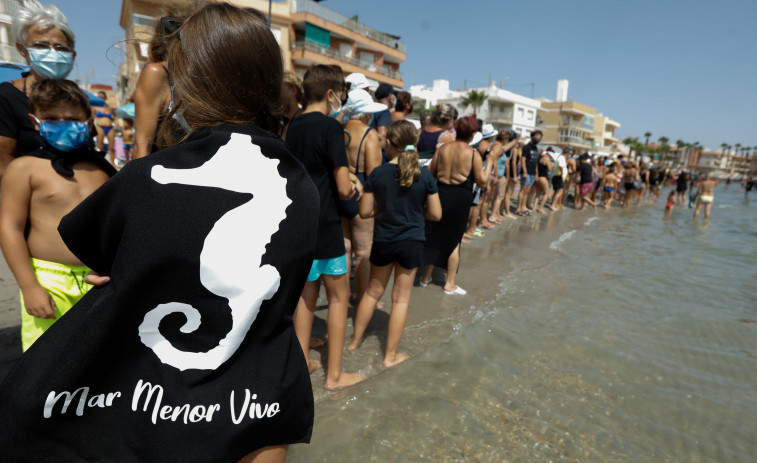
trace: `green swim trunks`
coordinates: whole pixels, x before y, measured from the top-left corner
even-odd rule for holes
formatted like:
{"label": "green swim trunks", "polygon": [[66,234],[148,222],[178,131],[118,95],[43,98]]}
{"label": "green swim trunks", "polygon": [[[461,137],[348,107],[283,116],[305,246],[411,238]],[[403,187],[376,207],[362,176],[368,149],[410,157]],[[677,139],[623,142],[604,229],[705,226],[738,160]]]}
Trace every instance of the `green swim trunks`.
{"label": "green swim trunks", "polygon": [[85,266],[71,266],[32,258],[31,263],[38,282],[51,295],[56,307],[54,313],[57,319],[44,319],[31,316],[27,311],[24,304],[23,293],[20,297],[21,305],[21,338],[23,351],[25,351],[59,318],[81,299],[92,286],[84,282],[84,278],[91,270]]}

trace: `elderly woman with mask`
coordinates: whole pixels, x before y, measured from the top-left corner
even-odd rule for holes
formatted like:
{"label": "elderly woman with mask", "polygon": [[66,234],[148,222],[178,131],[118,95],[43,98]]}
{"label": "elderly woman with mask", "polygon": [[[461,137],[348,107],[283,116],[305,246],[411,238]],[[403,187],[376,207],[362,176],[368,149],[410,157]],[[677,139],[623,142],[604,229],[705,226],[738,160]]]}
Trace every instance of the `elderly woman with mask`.
{"label": "elderly woman with mask", "polygon": [[[344,108],[345,131],[349,133],[349,143],[346,148],[350,172],[360,183],[360,190],[371,172],[382,163],[382,155],[377,132],[369,126],[374,114],[384,110],[387,106],[374,102],[367,90],[357,89],[349,92],[347,102]],[[355,256],[354,264],[356,285],[355,306],[359,303],[368,286],[370,275],[369,257],[371,252],[373,231],[373,218],[365,219],[360,218],[357,197],[341,202],[342,227],[348,259],[348,268],[350,268],[350,257],[353,252]]]}
{"label": "elderly woman with mask", "polygon": [[29,117],[28,97],[35,82],[44,79],[62,79],[67,77],[71,71],[76,53],[74,49],[74,36],[63,13],[53,5],[42,6],[37,0],[24,0],[13,18],[12,31],[16,41],[16,48],[29,64],[31,71],[18,80],[0,84],[0,179],[8,165],[14,158],[38,148],[42,142]]}

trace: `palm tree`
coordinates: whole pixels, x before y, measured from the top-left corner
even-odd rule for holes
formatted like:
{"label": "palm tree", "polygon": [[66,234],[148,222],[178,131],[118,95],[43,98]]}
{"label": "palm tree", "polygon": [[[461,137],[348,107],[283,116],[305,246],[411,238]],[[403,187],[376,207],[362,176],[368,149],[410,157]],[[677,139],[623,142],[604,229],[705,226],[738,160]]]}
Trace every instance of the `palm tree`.
{"label": "palm tree", "polygon": [[721,146],[723,156],[725,156],[725,151],[728,147],[728,144],[724,142],[725,143],[721,143],[720,148]]}
{"label": "palm tree", "polygon": [[627,137],[621,142],[624,144],[628,146],[629,146],[629,161],[632,157],[632,153],[639,143],[637,137]]}
{"label": "palm tree", "polygon": [[473,107],[474,113],[474,117],[487,98],[486,94],[483,91],[471,90],[462,98],[461,103],[464,108],[469,106]]}
{"label": "palm tree", "polygon": [[658,140],[659,141],[661,145],[666,145],[669,141],[669,139],[667,137],[663,136],[661,137],[659,137]]}
{"label": "palm tree", "polygon": [[652,133],[650,132],[645,132],[644,135],[645,139],[646,137],[645,146],[648,146],[649,144],[649,139],[652,135]]}

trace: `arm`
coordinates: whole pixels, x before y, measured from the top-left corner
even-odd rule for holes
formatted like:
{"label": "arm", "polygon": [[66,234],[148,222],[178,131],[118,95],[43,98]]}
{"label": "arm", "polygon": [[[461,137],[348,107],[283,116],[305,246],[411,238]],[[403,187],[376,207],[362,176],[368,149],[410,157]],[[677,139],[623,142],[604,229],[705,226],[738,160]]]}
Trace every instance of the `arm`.
{"label": "arm", "polygon": [[380,126],[375,130],[377,131],[378,141],[380,149],[385,149],[386,143],[386,138],[387,132],[388,130],[386,126]]}
{"label": "arm", "polygon": [[334,169],[333,172],[338,192],[339,199],[347,200],[353,197],[356,191],[355,186],[350,179],[349,167],[345,166],[339,166]]}
{"label": "arm", "polygon": [[364,142],[365,151],[364,156],[364,169],[366,178],[372,173],[373,169],[380,166],[382,162],[382,155],[380,145],[380,136],[372,131],[368,133]]}
{"label": "arm", "polygon": [[527,172],[526,165],[525,157],[521,150],[521,153],[519,161],[521,169],[521,174],[522,178],[526,178],[528,174]]}
{"label": "arm", "polygon": [[24,163],[17,163],[8,167],[8,175],[3,179],[0,191],[0,245],[4,254],[9,267],[14,275],[21,291],[26,309],[29,314],[38,318],[55,318],[54,313],[55,306],[51,296],[38,282],[30,262],[31,257],[24,233],[28,219],[28,213],[32,190],[30,182],[31,172]]}
{"label": "arm", "polygon": [[17,141],[16,139],[4,136],[0,136],[0,179],[2,179],[5,171],[10,163],[14,158],[17,151]]}
{"label": "arm", "polygon": [[442,210],[438,193],[434,193],[429,195],[428,193],[424,210],[424,218],[431,221],[437,221],[441,220],[442,214]]}
{"label": "arm", "polygon": [[474,161],[473,159],[474,178],[477,185],[481,188],[485,188],[486,185],[491,172],[492,164],[491,162],[487,162],[487,166],[484,172],[483,162],[479,153],[475,150],[473,151]]}
{"label": "arm", "polygon": [[135,143],[133,155],[133,159],[141,158],[149,154],[158,129],[157,125],[159,116],[167,109],[166,92],[169,88],[167,77],[161,65],[157,63],[150,63],[144,67],[140,75],[134,95],[135,109],[135,119],[134,123],[135,137]]}
{"label": "arm", "polygon": [[365,192],[360,200],[359,205],[359,214],[361,218],[366,219],[371,218],[375,216],[374,203],[375,205],[374,196],[372,192]]}

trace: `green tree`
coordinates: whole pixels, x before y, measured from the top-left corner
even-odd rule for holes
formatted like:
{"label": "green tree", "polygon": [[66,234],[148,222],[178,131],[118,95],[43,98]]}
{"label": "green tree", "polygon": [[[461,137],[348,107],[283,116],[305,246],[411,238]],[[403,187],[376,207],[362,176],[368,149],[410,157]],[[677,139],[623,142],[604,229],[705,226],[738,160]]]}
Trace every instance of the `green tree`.
{"label": "green tree", "polygon": [[650,132],[646,132],[644,133],[645,141],[645,146],[648,146],[649,144],[649,139],[652,135],[652,133]]}
{"label": "green tree", "polygon": [[473,108],[473,112],[474,116],[483,105],[487,98],[486,94],[483,91],[471,90],[462,98],[461,103],[464,108],[470,106]]}
{"label": "green tree", "polygon": [[622,143],[628,146],[629,146],[629,154],[628,156],[630,160],[634,151],[637,147],[639,145],[639,141],[637,137],[626,137],[626,138],[622,140]]}
{"label": "green tree", "polygon": [[433,110],[434,109],[426,105],[414,104],[412,113],[416,115],[420,121],[422,121],[425,115],[430,114]]}

